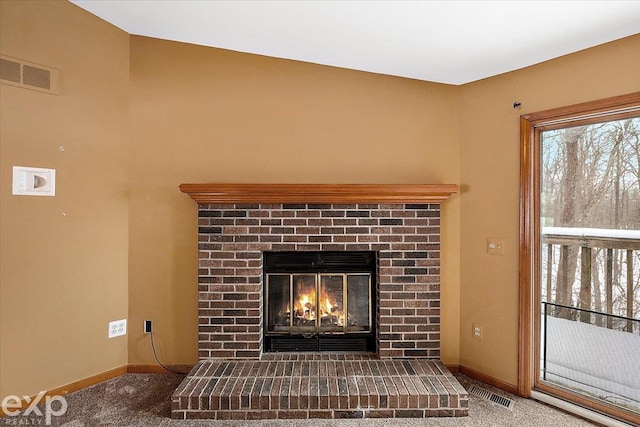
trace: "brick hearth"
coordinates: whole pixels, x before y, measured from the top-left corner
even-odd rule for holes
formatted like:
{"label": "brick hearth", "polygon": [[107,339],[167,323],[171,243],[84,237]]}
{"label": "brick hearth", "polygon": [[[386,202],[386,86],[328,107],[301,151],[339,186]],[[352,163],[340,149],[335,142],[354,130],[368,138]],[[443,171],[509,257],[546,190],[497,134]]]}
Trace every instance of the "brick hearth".
{"label": "brick hearth", "polygon": [[422,359],[377,361],[372,355],[344,354],[291,354],[269,353],[261,361],[217,360],[199,362],[172,397],[172,418],[177,419],[204,418],[223,420],[295,419],[384,418],[422,418],[432,416],[464,416],[468,414],[468,393],[440,362]]}

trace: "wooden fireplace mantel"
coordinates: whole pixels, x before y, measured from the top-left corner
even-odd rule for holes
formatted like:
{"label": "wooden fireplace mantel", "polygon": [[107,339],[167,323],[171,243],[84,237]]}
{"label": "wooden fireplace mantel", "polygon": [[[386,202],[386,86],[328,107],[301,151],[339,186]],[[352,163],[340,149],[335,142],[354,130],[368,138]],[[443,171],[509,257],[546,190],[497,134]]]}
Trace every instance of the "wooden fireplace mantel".
{"label": "wooden fireplace mantel", "polygon": [[183,184],[179,187],[182,192],[189,194],[191,198],[199,204],[246,203],[277,203],[331,203],[335,204],[344,203],[442,203],[453,194],[459,191],[458,185],[454,184],[251,184],[208,183],[204,184]]}

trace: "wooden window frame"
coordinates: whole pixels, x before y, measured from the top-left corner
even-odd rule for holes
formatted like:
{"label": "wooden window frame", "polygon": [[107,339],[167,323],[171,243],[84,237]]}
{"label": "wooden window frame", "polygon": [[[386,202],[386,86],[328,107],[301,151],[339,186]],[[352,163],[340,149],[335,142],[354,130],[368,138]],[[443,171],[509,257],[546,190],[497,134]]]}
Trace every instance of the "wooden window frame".
{"label": "wooden window frame", "polygon": [[640,92],[628,94],[589,102],[522,115],[520,121],[521,150],[520,181],[520,246],[519,273],[520,277],[519,312],[518,394],[524,397],[531,397],[533,389],[628,422],[638,422],[637,414],[594,401],[578,394],[540,382],[539,377],[539,344],[540,316],[537,308],[540,304],[540,288],[539,284],[541,262],[540,229],[540,165],[541,155],[540,134],[544,131],[568,127],[622,119],[640,115]]}

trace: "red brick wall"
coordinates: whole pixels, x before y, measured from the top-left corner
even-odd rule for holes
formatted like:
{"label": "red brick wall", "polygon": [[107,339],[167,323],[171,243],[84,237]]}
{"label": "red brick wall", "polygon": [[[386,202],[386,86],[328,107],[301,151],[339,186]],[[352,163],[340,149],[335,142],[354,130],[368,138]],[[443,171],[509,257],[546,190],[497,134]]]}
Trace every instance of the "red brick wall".
{"label": "red brick wall", "polygon": [[263,332],[262,252],[267,251],[377,251],[378,265],[376,292],[378,304],[377,315],[377,347],[380,358],[416,357],[425,358],[440,358],[440,338],[440,206],[436,204],[409,204],[307,205],[303,204],[243,205],[199,205],[199,355],[201,359],[224,358],[259,358],[262,350]]}

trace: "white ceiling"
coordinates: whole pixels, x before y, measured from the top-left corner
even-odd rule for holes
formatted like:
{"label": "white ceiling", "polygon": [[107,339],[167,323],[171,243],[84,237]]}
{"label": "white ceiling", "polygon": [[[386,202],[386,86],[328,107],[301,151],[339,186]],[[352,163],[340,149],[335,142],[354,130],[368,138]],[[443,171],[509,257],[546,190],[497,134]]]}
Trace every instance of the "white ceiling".
{"label": "white ceiling", "polygon": [[184,42],[282,58],[443,83],[462,84],[521,68],[573,52],[631,35],[640,33],[640,0],[610,1],[445,1],[291,0],[287,1],[265,0],[260,1],[206,0],[70,0],[75,4],[132,34]]}

